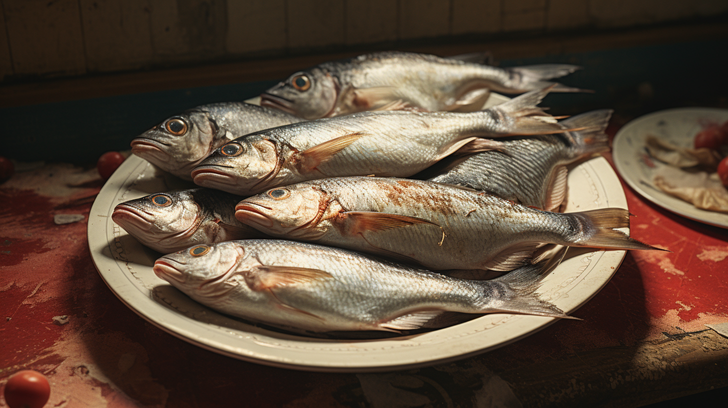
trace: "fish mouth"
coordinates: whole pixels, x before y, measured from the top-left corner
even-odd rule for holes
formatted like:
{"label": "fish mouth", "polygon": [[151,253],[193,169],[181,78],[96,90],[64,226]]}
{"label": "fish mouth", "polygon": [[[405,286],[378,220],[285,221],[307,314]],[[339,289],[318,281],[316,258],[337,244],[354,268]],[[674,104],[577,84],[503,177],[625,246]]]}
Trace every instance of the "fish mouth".
{"label": "fish mouth", "polygon": [[270,210],[272,209],[261,205],[243,201],[237,204],[235,208],[235,216],[240,222],[254,227],[257,225],[267,229],[273,228],[274,223],[261,209]]}
{"label": "fish mouth", "polygon": [[175,282],[181,284],[185,282],[184,275],[182,272],[169,262],[177,263],[169,259],[160,259],[155,262],[153,267],[153,271],[157,277],[171,283]]}
{"label": "fish mouth", "polygon": [[222,169],[233,169],[229,166],[207,165],[197,167],[191,172],[191,176],[195,184],[206,187],[213,187],[217,185],[230,186],[236,186],[236,178]]}
{"label": "fish mouth", "polygon": [[119,204],[114,209],[111,216],[113,221],[117,224],[125,228],[128,226],[145,232],[150,230],[153,225],[154,217],[150,214],[131,206],[123,204]]}
{"label": "fish mouth", "polygon": [[295,115],[296,113],[293,108],[293,103],[291,100],[275,95],[268,93],[263,93],[260,97],[260,106],[274,108]]}
{"label": "fish mouth", "polygon": [[165,161],[169,159],[169,154],[164,150],[168,145],[149,139],[139,138],[131,141],[131,149],[132,153],[143,158],[146,155],[154,157]]}

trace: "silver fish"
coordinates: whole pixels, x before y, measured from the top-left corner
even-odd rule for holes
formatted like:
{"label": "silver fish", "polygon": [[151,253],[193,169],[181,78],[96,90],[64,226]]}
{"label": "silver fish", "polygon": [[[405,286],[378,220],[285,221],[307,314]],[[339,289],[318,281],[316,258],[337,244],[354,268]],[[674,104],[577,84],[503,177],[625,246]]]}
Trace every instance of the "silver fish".
{"label": "silver fish", "polygon": [[260,130],[300,122],[302,119],[278,110],[240,102],[228,102],[198,106],[178,115],[173,116],[140,135],[131,142],[132,152],[162,169],[187,180],[191,180],[190,172],[192,168],[219,146],[236,138]]}
{"label": "silver fish", "polygon": [[561,318],[567,317],[561,310],[535,295],[543,264],[529,266],[500,278],[488,281],[473,281],[452,278],[428,271],[400,265],[344,250],[289,241],[267,240],[229,241],[214,245],[200,245],[162,257],[155,262],[154,273],[200,303],[225,314],[277,326],[290,327],[315,332],[376,330],[395,331],[419,329],[444,312],[479,314],[500,312],[546,316]]}
{"label": "silver fish", "polygon": [[254,194],[275,186],[286,185],[306,180],[338,176],[371,175],[405,177],[415,174],[465,146],[468,151],[482,151],[500,148],[500,142],[484,138],[518,134],[562,133],[565,129],[552,117],[535,106],[549,90],[545,89],[527,93],[505,103],[486,110],[470,113],[454,113],[450,112],[422,113],[403,111],[365,112],[343,117],[329,118],[285,126],[258,132],[225,144],[204,160],[192,171],[195,184],[243,195]]}
{"label": "silver fish", "polygon": [[236,207],[236,217],[242,222],[270,235],[352,249],[416,263],[432,270],[469,269],[507,271],[519,267],[543,244],[612,249],[656,249],[633,239],[615,228],[629,227],[629,214],[626,209],[610,208],[564,214],[537,210],[488,194],[454,186],[419,180],[367,177],[347,177],[310,181],[274,189],[242,200]]}
{"label": "silver fish", "polygon": [[457,185],[484,191],[521,204],[551,211],[557,210],[566,197],[567,165],[583,158],[609,150],[608,137],[604,132],[612,112],[611,110],[599,110],[575,116],[560,122],[564,127],[588,129],[583,131],[568,132],[556,135],[543,135],[500,140],[503,145],[501,150],[484,152],[458,160],[451,164],[438,175],[428,180],[437,182]]}
{"label": "silver fish", "polygon": [[482,107],[491,90],[504,93],[521,93],[554,85],[554,92],[576,92],[581,90],[547,81],[570,73],[580,68],[574,65],[550,64],[508,68],[500,68],[473,62],[422,54],[399,52],[379,52],[341,61],[327,62],[306,70],[295,73],[286,80],[271,88],[261,95],[261,105],[280,109],[309,120],[395,106],[399,108],[406,106],[432,111],[473,111]]}
{"label": "silver fish", "polygon": [[262,233],[237,221],[234,215],[234,206],[242,197],[215,190],[203,189],[193,189],[174,192],[152,194],[138,199],[127,201],[116,206],[112,214],[113,221],[146,246],[163,253],[175,252],[196,244],[210,244],[229,240],[262,237]]}

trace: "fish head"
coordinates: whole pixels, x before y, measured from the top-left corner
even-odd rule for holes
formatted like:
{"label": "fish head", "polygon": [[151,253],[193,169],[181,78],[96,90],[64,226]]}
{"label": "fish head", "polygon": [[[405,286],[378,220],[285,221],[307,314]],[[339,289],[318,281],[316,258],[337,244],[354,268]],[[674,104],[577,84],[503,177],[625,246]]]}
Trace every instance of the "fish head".
{"label": "fish head", "polygon": [[284,81],[269,89],[261,95],[261,106],[275,108],[309,120],[330,116],[336,105],[340,87],[336,78],[329,73],[319,68],[313,68],[308,70],[297,72]]}
{"label": "fish head", "polygon": [[222,296],[237,285],[236,279],[231,279],[235,274],[239,263],[245,256],[245,250],[234,242],[229,241],[213,245],[200,244],[162,257],[155,261],[153,268],[155,275],[171,284],[185,293],[193,293],[197,296],[209,298]]}
{"label": "fish head", "polygon": [[316,239],[322,232],[319,223],[329,207],[329,199],[327,193],[316,187],[303,182],[296,185],[274,188],[260,194],[246,198],[238,203],[235,208],[235,217],[243,223],[271,235],[302,239]]}
{"label": "fish head", "polygon": [[140,135],[131,142],[132,152],[138,156],[165,170],[188,179],[192,167],[209,155],[214,147],[213,143],[218,129],[215,122],[211,120],[208,112],[197,110],[192,110],[182,114],[173,116]]}
{"label": "fish head", "polygon": [[191,174],[194,182],[198,185],[225,191],[233,194],[248,195],[261,191],[266,188],[261,186],[276,176],[279,169],[279,154],[275,142],[259,137],[245,137],[233,140],[223,145],[202,161],[194,169]]}
{"label": "fish head", "polygon": [[158,193],[122,203],[117,205],[112,213],[112,220],[145,245],[161,252],[171,252],[190,245],[190,239],[199,232],[203,217],[202,210],[188,191],[170,193]]}

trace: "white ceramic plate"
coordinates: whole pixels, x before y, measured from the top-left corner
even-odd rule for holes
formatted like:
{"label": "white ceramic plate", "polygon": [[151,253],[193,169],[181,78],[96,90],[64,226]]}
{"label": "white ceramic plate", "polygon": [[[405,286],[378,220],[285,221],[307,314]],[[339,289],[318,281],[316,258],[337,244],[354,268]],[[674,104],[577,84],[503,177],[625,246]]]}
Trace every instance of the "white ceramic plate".
{"label": "white ceramic plate", "polygon": [[[355,372],[380,371],[418,367],[460,359],[500,347],[532,334],[558,320],[545,317],[498,314],[487,315],[450,327],[421,334],[374,340],[337,340],[319,339],[273,331],[224,316],[195,302],[153,274],[152,267],[159,254],[143,246],[111,220],[111,214],[116,204],[152,193],[187,187],[180,180],[159,171],[142,159],[131,155],[104,185],[89,215],[88,238],[93,261],[107,285],[124,303],[141,316],[162,329],[184,340],[209,350],[243,360],[281,367],[315,371]],[[540,291],[541,296],[570,314],[590,299],[608,282],[625,256],[625,251],[572,250],[562,264],[544,278]],[[566,211],[570,212],[609,207],[627,208],[626,198],[618,178],[606,160],[600,157],[577,165],[570,171],[568,182],[570,193]]]}
{"label": "white ceramic plate", "polygon": [[702,130],[705,123],[722,123],[728,119],[728,110],[709,108],[681,108],[660,111],[637,118],[623,126],[615,136],[612,151],[615,165],[619,173],[630,186],[642,196],[665,209],[693,220],[728,229],[728,214],[709,211],[699,209],[691,204],[663,192],[653,184],[653,174],[661,167],[666,165],[656,160],[644,161],[647,154],[644,141],[648,133],[657,136],[675,145],[686,147],[692,147],[695,134]]}

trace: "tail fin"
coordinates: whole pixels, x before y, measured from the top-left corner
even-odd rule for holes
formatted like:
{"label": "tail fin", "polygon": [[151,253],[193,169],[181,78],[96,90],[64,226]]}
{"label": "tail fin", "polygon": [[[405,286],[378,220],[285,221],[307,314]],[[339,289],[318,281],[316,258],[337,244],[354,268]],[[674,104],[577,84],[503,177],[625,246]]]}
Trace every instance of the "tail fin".
{"label": "tail fin", "polygon": [[[547,259],[534,264],[528,264],[489,281],[472,281],[482,286],[487,297],[484,307],[490,312],[501,312],[563,318],[572,318],[550,302],[540,299],[535,292],[539,288],[541,279],[559,264]],[[560,259],[558,253],[554,258]]]}
{"label": "tail fin", "polygon": [[576,247],[587,247],[609,249],[636,250],[657,250],[668,251],[666,250],[652,246],[633,239],[623,232],[615,229],[629,227],[629,218],[630,214],[627,210],[619,208],[605,208],[601,209],[572,213],[568,214],[579,219],[581,230],[575,240],[567,244]]}
{"label": "tail fin", "polygon": [[[568,131],[583,130],[579,128],[565,128],[553,117],[537,106],[553,87],[548,87],[542,89],[528,92],[499,105],[497,105],[484,111],[472,113],[479,114],[487,113],[496,117],[499,124],[496,132],[502,136],[547,134],[562,133]],[[488,124],[492,125],[492,121]]]}
{"label": "tail fin", "polygon": [[549,79],[561,77],[572,73],[580,68],[579,66],[564,64],[544,64],[540,65],[535,65],[509,68],[509,70],[521,79],[513,86],[525,90],[531,90],[538,89],[549,86],[553,86],[553,92],[591,92],[593,91],[569,87],[559,83],[547,81]]}
{"label": "tail fin", "polygon": [[575,159],[588,156],[599,153],[609,151],[608,137],[605,132],[607,126],[613,111],[609,109],[602,109],[589,112],[568,118],[560,123],[566,128],[583,128],[579,131],[566,132],[565,135],[574,146],[574,150]]}

